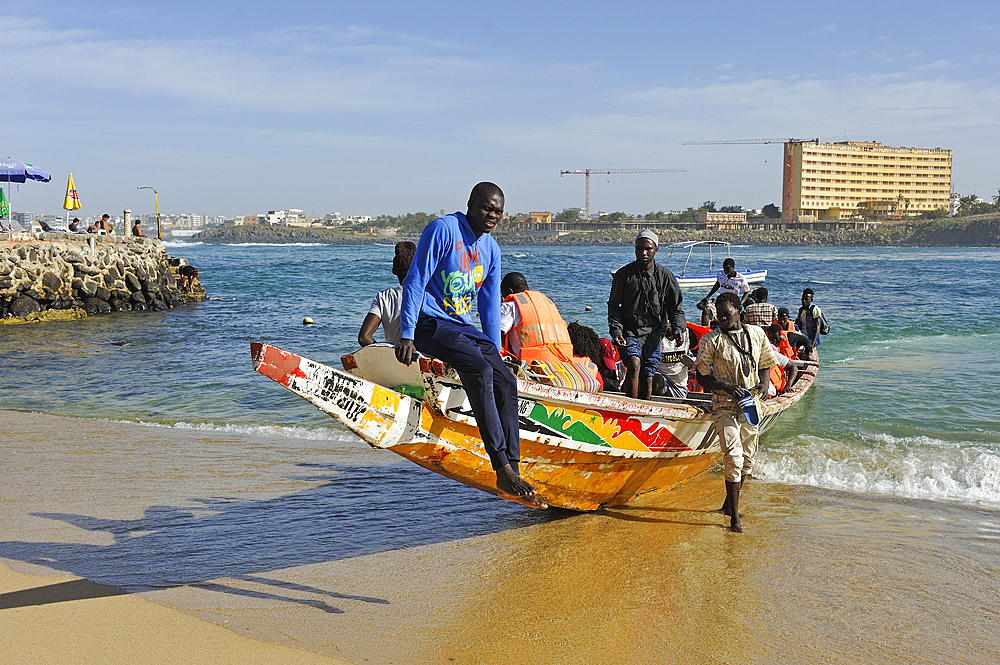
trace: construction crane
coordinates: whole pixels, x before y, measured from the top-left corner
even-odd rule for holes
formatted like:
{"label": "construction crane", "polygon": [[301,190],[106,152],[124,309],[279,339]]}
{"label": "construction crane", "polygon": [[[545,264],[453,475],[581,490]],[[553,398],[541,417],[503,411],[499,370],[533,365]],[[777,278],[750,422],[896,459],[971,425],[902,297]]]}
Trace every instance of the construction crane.
{"label": "construction crane", "polygon": [[692,141],[684,142],[683,145],[736,145],[784,143],[781,219],[784,223],[791,219],[792,183],[792,173],[793,145],[807,143],[820,143],[820,138],[808,139],[786,138],[767,138],[763,139],[742,139],[715,141]]}
{"label": "construction crane", "polygon": [[687,172],[683,169],[655,169],[633,168],[614,168],[610,169],[594,169],[572,170],[560,170],[560,177],[569,174],[584,174],[586,177],[586,205],[585,209],[586,219],[590,220],[590,178],[591,174],[631,174],[656,173],[670,173]]}

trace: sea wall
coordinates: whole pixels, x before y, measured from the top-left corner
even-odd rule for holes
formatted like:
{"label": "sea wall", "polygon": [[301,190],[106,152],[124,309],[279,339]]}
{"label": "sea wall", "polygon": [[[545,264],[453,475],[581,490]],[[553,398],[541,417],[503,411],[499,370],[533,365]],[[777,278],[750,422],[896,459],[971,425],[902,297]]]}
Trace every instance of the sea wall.
{"label": "sea wall", "polygon": [[169,257],[161,242],[150,238],[57,233],[0,233],[0,323],[76,318],[119,311],[142,311],[167,309],[205,298],[204,288],[197,284],[194,294],[182,293],[176,284],[177,271],[187,260]]}
{"label": "sea wall", "polygon": [[[762,230],[758,229],[702,230],[657,228],[661,247],[676,242],[691,240],[722,240],[736,244],[758,246],[913,246],[932,247],[963,246],[1000,247],[1000,215],[990,214],[981,216],[885,223],[874,229],[809,230],[793,229]],[[384,235],[356,234],[337,229],[280,227],[263,224],[228,226],[199,233],[191,240],[219,244],[262,243],[315,243],[345,245],[359,245],[417,239],[420,234],[402,235],[383,230]],[[630,246],[634,243],[636,231],[623,229],[593,232],[575,232],[545,235],[534,232],[507,231],[502,223],[492,236],[502,245]]]}

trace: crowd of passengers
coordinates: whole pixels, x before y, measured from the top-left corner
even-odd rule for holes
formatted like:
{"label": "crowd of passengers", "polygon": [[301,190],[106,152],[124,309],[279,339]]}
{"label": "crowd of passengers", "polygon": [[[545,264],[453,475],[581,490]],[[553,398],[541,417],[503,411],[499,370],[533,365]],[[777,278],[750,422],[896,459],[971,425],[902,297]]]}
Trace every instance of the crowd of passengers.
{"label": "crowd of passengers", "polygon": [[[778,362],[770,368],[770,397],[787,391],[796,383],[800,371],[812,357],[813,348],[821,343],[820,326],[822,311],[813,303],[814,291],[806,287],[794,321],[788,307],[777,307],[768,301],[769,292],[764,286],[752,289],[731,258],[726,259],[709,293],[696,305],[701,314],[698,324],[687,321],[681,308],[680,288],[673,274],[654,260],[659,238],[648,229],[636,237],[636,261],[620,268],[614,276],[608,304],[609,338],[601,338],[594,329],[575,322],[566,324],[553,301],[542,292],[531,290],[523,274],[509,272],[500,280],[502,356],[520,361],[544,381],[556,371],[569,378],[572,387],[594,391],[618,392],[645,399],[656,396],[680,399],[705,391],[695,372],[701,338],[719,327],[715,294],[733,294],[739,301],[741,323],[762,328]],[[403,284],[417,248],[409,241],[397,243],[391,271],[400,284],[376,294],[357,337],[361,346],[373,345],[380,324],[388,344],[399,342]]]}

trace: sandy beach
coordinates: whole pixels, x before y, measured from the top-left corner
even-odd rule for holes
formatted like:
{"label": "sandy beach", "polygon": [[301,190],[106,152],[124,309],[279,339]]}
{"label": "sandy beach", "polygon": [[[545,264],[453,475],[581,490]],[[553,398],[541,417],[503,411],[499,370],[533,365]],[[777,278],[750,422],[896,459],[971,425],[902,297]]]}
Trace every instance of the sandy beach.
{"label": "sandy beach", "polygon": [[322,662],[326,656],[358,663],[687,663],[750,662],[993,663],[1000,659],[1000,571],[996,565],[1000,513],[970,506],[752,482],[744,497],[746,535],[728,534],[716,509],[722,497],[722,477],[712,472],[656,500],[594,514],[528,511],[447,481],[348,437],[336,442],[151,426],[3,411],[0,415],[0,441],[5,457],[0,524],[0,648],[17,662]]}

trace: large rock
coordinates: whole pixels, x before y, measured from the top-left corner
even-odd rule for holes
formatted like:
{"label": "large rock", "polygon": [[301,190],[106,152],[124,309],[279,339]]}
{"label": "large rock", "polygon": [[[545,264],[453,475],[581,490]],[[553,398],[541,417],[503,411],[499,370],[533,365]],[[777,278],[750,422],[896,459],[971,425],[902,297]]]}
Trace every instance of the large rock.
{"label": "large rock", "polygon": [[25,295],[21,295],[11,303],[10,308],[11,315],[23,318],[32,313],[42,311],[39,303],[34,299]]}
{"label": "large rock", "polygon": [[108,302],[96,297],[93,297],[86,300],[83,307],[84,311],[89,315],[110,313],[112,310]]}
{"label": "large rock", "polygon": [[146,299],[144,295],[143,295],[141,291],[137,291],[131,294],[131,302],[136,303],[146,304]]}
{"label": "large rock", "polygon": [[47,272],[42,275],[42,282],[43,286],[52,291],[57,291],[63,287],[63,282],[61,278],[53,273]]}
{"label": "large rock", "polygon": [[82,255],[77,252],[71,250],[67,250],[63,255],[63,259],[67,262],[73,264],[80,264],[84,262]]}
{"label": "large rock", "polygon": [[[90,280],[74,280],[73,286],[78,292],[82,300],[96,296],[98,285]],[[77,281],[81,282],[78,287]]]}
{"label": "large rock", "polygon": [[128,273],[125,277],[125,284],[129,291],[134,292],[141,291],[142,286],[139,280],[134,274]]}
{"label": "large rock", "polygon": [[111,296],[111,293],[109,289],[99,286],[96,291],[96,297],[106,302],[110,300]]}

